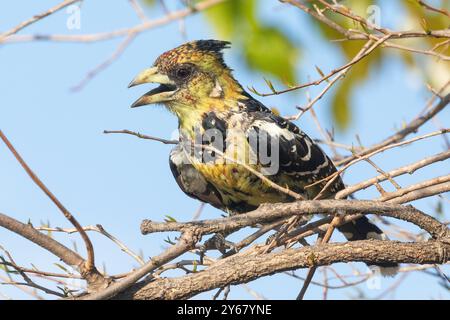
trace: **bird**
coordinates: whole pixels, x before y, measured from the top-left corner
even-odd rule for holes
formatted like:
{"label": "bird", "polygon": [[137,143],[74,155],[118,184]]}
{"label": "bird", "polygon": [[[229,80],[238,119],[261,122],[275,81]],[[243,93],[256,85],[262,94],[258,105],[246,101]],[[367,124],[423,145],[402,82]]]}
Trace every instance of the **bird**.
{"label": "bird", "polygon": [[[229,214],[240,214],[254,210],[264,203],[284,203],[298,200],[287,191],[298,193],[303,199],[333,198],[336,193],[346,187],[339,175],[325,190],[327,177],[338,172],[333,162],[319,146],[293,122],[279,115],[251,96],[235,78],[232,69],[225,63],[223,51],[231,46],[231,42],[219,40],[197,40],[185,43],[160,55],[151,66],[138,74],[130,83],[129,87],[150,83],[160,84],[142,96],[132,104],[132,108],[153,104],[162,104],[178,118],[179,142],[170,152],[169,163],[171,171],[180,189],[188,196],[209,204]],[[362,217],[338,227],[348,241],[371,239],[388,240],[386,234],[366,217]],[[398,264],[382,262],[379,266],[383,275],[393,275],[397,270]],[[265,172],[263,180],[256,172]],[[266,158],[277,161],[269,163]],[[264,158],[261,149],[268,155]],[[282,188],[274,188],[274,183]]]}

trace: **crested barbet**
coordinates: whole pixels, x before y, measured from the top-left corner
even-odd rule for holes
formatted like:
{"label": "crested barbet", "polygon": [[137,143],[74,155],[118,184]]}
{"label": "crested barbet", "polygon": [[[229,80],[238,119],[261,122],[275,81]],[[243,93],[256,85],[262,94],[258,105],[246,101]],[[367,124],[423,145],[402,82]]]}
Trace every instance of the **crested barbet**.
{"label": "crested barbet", "polygon": [[[170,168],[179,186],[187,195],[231,214],[244,213],[255,209],[262,203],[293,202],[293,191],[305,199],[324,198],[333,198],[336,192],[345,188],[339,176],[325,189],[327,178],[337,170],[329,157],[322,151],[320,147],[292,122],[276,114],[251,96],[232,75],[232,70],[225,65],[222,50],[229,47],[230,42],[214,40],[199,40],[186,43],[159,56],[151,67],[143,71],[130,83],[129,87],[146,83],[156,83],[161,84],[137,100],[132,107],[161,103],[179,119],[179,143],[170,153]],[[362,217],[338,227],[348,240],[387,239],[386,235],[366,217]],[[383,275],[394,271],[398,265],[389,263],[380,263]],[[274,184],[281,187],[275,189]]]}

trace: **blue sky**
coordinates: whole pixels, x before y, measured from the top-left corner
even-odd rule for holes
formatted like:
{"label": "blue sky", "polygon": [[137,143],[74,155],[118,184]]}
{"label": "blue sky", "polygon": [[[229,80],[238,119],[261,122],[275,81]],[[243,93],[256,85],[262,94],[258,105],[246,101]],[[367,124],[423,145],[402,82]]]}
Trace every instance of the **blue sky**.
{"label": "blue sky", "polygon": [[[200,204],[183,194],[174,181],[168,166],[168,156],[171,146],[123,135],[103,135],[105,129],[127,129],[169,138],[177,127],[176,119],[161,107],[148,107],[132,110],[128,107],[148,88],[127,89],[128,82],[141,70],[151,65],[159,54],[186,41],[179,32],[177,22],[142,33],[132,42],[120,58],[94,78],[79,92],[69,91],[93,68],[109,57],[123,39],[116,39],[88,44],[40,42],[0,45],[0,126],[29,164],[47,185],[84,225],[101,224],[136,252],[143,251],[145,257],[156,255],[165,247],[166,234],[142,236],[138,230],[142,219],[162,220],[168,214],[181,221],[189,220]],[[360,85],[352,100],[354,120],[348,130],[337,134],[338,141],[356,145],[355,133],[366,145],[379,141],[416,115],[424,106],[429,95],[417,76],[411,73],[394,52],[391,57],[371,73],[368,81]],[[67,221],[25,174],[4,146],[0,144],[0,211],[22,221],[30,220],[36,225],[50,220],[52,226],[70,227]],[[304,48],[297,70],[300,81],[317,75],[313,65],[319,65],[324,71],[345,64],[345,59],[333,45],[324,41],[302,13],[293,8],[283,6],[276,1],[265,0],[261,6],[260,18],[280,26]],[[67,30],[66,25],[68,14],[62,11],[24,30],[23,34],[48,33],[87,34],[131,26],[141,22],[126,1],[84,1],[81,10],[81,30]],[[56,258],[33,244],[0,228],[0,244],[11,251],[17,262],[29,266],[30,262],[43,269],[57,271]],[[396,149],[373,159],[386,171],[442,151],[444,147],[442,139],[433,138],[406,148]],[[3,2],[0,6],[0,30],[7,30],[21,21],[58,3],[54,1],[23,1]],[[450,298],[449,294],[430,276],[420,273],[409,275],[394,298]],[[105,238],[96,234],[91,234],[96,250],[96,262],[100,267],[104,262],[109,273],[125,272],[137,264]],[[285,275],[278,275],[251,282],[250,287],[269,298],[290,299],[296,296],[302,283]],[[238,52],[232,48],[226,54],[227,61],[242,84],[265,88],[262,74],[248,70]],[[294,107],[307,101],[304,92],[259,99],[268,106],[276,106],[285,116],[295,112]],[[211,27],[200,14],[186,20],[187,40],[217,38]],[[413,177],[400,177],[397,182],[404,185],[448,173],[448,163],[442,163],[418,172]],[[372,167],[362,164],[353,168],[345,177],[345,182],[351,184],[376,175]],[[383,24],[395,27],[397,7],[395,1],[382,1]],[[329,100],[326,96],[315,108],[319,118],[329,130],[334,123],[329,113]],[[375,297],[399,279],[382,279],[380,290],[370,290],[363,284],[357,288],[370,297]],[[311,117],[306,116],[296,123],[312,137],[320,137]],[[329,298],[346,299],[359,295],[356,289],[330,290]],[[77,235],[54,235],[71,248],[74,240],[84,254],[82,243]],[[432,213],[436,203],[435,199],[426,199],[414,204],[419,208]],[[240,287],[233,287],[229,297],[251,299],[250,295]],[[14,289],[3,285],[0,291],[8,296],[28,298]],[[311,285],[306,298],[321,298],[322,289]],[[207,205],[201,217],[220,217],[220,212]],[[163,15],[159,7],[145,9],[150,18]],[[450,113],[447,109],[438,118],[448,127]],[[362,199],[376,196],[376,191],[368,190],[357,195]],[[432,132],[437,129],[431,123],[421,128],[420,133]],[[339,265],[336,269],[349,273],[349,267]],[[310,95],[318,94],[320,88],[311,88]],[[205,293],[199,297],[210,298],[213,293]],[[448,217],[448,201],[443,203]]]}

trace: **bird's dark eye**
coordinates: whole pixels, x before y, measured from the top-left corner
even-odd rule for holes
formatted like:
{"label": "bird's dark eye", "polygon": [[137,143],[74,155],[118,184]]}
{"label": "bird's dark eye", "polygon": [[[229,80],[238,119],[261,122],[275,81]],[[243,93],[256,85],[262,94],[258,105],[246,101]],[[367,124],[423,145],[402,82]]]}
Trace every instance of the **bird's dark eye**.
{"label": "bird's dark eye", "polygon": [[185,79],[189,77],[191,75],[192,69],[188,67],[181,67],[176,70],[176,74],[177,78],[181,79]]}

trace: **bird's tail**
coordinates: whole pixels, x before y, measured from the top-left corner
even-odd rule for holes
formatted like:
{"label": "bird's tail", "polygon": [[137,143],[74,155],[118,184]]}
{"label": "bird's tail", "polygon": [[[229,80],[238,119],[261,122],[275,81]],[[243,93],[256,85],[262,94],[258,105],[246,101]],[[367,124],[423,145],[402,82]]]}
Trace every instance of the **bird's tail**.
{"label": "bird's tail", "polygon": [[[385,233],[369,220],[366,216],[361,216],[363,217],[357,219],[338,227],[338,230],[343,233],[347,240],[351,241],[371,239],[382,240],[390,240]],[[394,276],[398,271],[399,265],[395,263],[380,263],[373,266],[380,268],[380,271],[383,276]]]}

